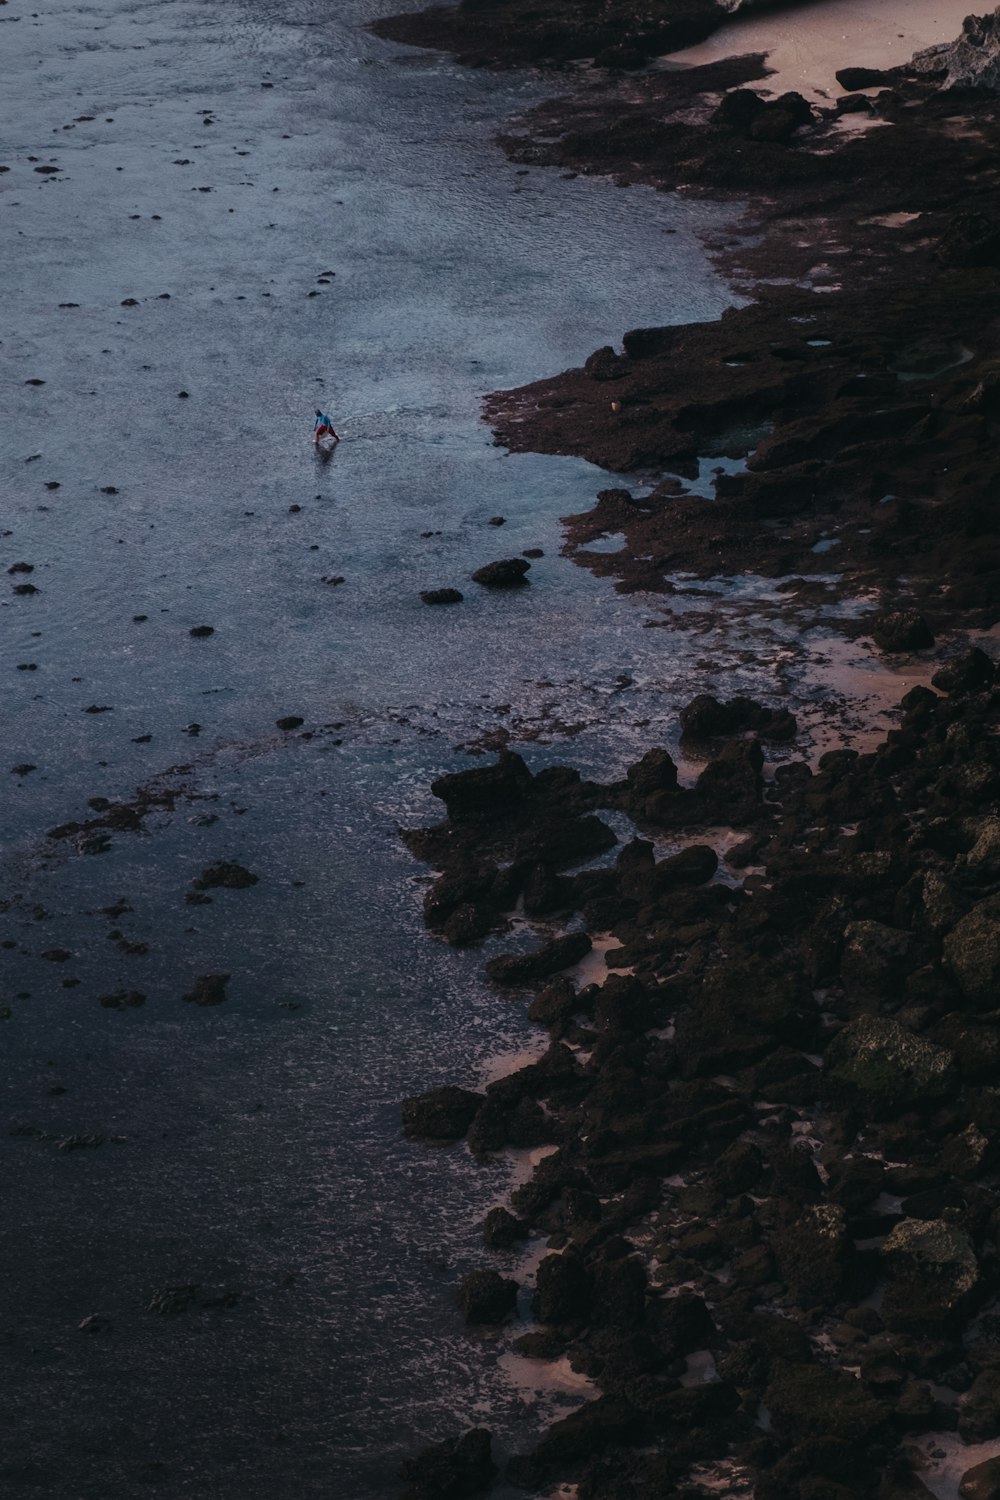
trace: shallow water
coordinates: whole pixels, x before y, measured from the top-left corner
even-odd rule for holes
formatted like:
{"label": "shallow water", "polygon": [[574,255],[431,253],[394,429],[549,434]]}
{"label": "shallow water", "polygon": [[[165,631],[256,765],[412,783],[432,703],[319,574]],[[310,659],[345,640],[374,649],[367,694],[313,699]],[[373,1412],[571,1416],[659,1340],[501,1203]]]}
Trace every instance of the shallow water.
{"label": "shallow water", "polygon": [[[492,1053],[531,1046],[521,1012],[481,982],[482,953],[454,953],[426,937],[419,914],[426,873],[401,848],[396,829],[434,815],[428,784],[466,744],[510,727],[536,765],[562,757],[609,776],[654,742],[675,742],[677,704],[699,690],[796,692],[809,670],[767,590],[729,588],[730,623],[642,631],[649,608],[561,558],[558,515],[588,507],[608,478],[580,461],[504,455],[477,420],[481,395],[573,364],[632,325],[717,316],[729,299],[697,237],[724,224],[723,210],[510,167],[490,143],[494,127],[542,95],[538,81],[473,73],[374,40],[362,30],[375,5],[103,2],[32,13],[13,0],[0,13],[6,143],[0,197],[4,257],[2,566],[31,563],[0,590],[5,706],[2,1048],[3,1136],[4,1400],[0,1476],[26,1498],[105,1500],[156,1486],[173,1497],[391,1496],[401,1453],[485,1419],[508,1447],[526,1446],[542,1414],[499,1364],[505,1345],[466,1336],[451,1302],[457,1275],[480,1259],[478,1220],[503,1190],[507,1169],[399,1139],[398,1098],[439,1081],[474,1079]],[[139,784],[175,789],[180,799],[94,855],[43,831],[89,814],[88,797],[128,797]],[[540,545],[530,588],[498,597],[466,582],[473,566]],[[191,879],[216,858],[240,859],[260,882],[191,906]],[[308,441],[313,405],[331,408],[344,440],[330,464],[318,465]],[[228,1003],[206,1010],[180,1002],[198,974],[229,973]],[[458,609],[427,609],[418,590],[449,583],[467,592]],[[142,991],[143,1007],[102,1008],[99,995]],[[311,739],[275,729],[284,714],[302,715]],[[111,1319],[110,1333],[78,1330],[93,1313]]]}

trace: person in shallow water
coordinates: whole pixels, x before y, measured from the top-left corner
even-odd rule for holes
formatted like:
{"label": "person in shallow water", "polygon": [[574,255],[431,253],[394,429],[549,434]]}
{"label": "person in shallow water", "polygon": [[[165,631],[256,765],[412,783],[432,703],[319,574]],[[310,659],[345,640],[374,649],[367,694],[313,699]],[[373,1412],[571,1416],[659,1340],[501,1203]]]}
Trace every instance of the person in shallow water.
{"label": "person in shallow water", "polygon": [[316,419],[314,425],[314,442],[319,443],[321,439],[328,436],[333,438],[335,442],[339,442],[339,437],[333,427],[331,418],[317,408],[315,414]]}

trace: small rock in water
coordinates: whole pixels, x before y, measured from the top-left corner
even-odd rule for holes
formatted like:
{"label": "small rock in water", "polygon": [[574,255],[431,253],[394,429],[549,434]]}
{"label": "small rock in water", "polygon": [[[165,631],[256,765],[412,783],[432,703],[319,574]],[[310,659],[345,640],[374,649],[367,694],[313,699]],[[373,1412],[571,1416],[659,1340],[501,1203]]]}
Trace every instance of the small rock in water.
{"label": "small rock in water", "polygon": [[283,731],[291,731],[301,726],[304,721],[302,717],[294,715],[290,715],[277,719],[276,726]]}
{"label": "small rock in water", "polygon": [[230,889],[243,889],[257,884],[260,878],[235,861],[221,861],[207,868],[191,882],[195,889],[203,890],[215,887],[222,887]]}
{"label": "small rock in water", "polygon": [[490,518],[488,524],[495,527],[501,526],[505,524],[505,517],[501,516],[495,516]]}
{"label": "small rock in water", "polygon": [[214,627],[207,625],[192,627],[189,632],[192,637],[203,638],[210,636],[214,633]]}
{"label": "small rock in water", "polygon": [[438,605],[453,604],[462,602],[464,597],[461,592],[453,588],[441,588],[421,591],[420,597],[425,604],[432,605]]}
{"label": "small rock in water", "polygon": [[509,588],[527,585],[529,581],[526,576],[531,564],[523,558],[513,558],[488,563],[471,574],[473,581],[490,588]]}
{"label": "small rock in water", "polygon": [[223,1003],[227,998],[226,989],[230,976],[226,974],[200,975],[195,981],[190,992],[182,996],[183,1000],[201,1006],[213,1006]]}
{"label": "small rock in water", "polygon": [[133,1008],[141,1008],[145,1003],[146,996],[141,992],[120,990],[103,995],[99,997],[99,1004],[104,1008],[112,1009]]}

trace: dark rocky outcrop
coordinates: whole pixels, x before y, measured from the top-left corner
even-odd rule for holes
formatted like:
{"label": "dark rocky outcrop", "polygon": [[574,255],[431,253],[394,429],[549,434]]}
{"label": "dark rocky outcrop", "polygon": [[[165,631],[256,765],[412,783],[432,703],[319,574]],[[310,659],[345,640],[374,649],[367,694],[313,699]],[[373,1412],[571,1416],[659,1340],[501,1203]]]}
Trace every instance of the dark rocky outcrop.
{"label": "dark rocky outcrop", "polygon": [[457,1292],[457,1300],[468,1324],[496,1324],[504,1322],[514,1311],[518,1289],[517,1282],[502,1277],[498,1272],[491,1270],[479,1270],[469,1273],[462,1281]]}
{"label": "dark rocky outcrop", "polygon": [[413,1457],[404,1461],[401,1468],[402,1477],[409,1482],[402,1500],[463,1500],[487,1492],[492,1486],[498,1471],[492,1457],[492,1434],[486,1429],[478,1428],[469,1430],[460,1437],[429,1446]]}
{"label": "dark rocky outcrop", "polygon": [[455,1140],[464,1136],[483,1102],[483,1095],[451,1085],[445,1085],[403,1101],[402,1109],[404,1130],[407,1135],[437,1140]]}

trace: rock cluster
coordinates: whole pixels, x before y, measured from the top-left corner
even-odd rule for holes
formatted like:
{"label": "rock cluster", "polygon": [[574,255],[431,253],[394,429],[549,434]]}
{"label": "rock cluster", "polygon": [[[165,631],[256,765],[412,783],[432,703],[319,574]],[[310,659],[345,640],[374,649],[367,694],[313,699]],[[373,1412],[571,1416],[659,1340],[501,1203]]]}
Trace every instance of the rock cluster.
{"label": "rock cluster", "polygon": [[[460,1289],[467,1316],[500,1323],[514,1308],[510,1252],[527,1233],[545,1242],[534,1288],[534,1326],[516,1340],[532,1358],[567,1356],[600,1392],[507,1465],[507,1479],[531,1490],[575,1482],[580,1500],[648,1500],[685,1491],[693,1466],[733,1458],[752,1475],[756,1500],[894,1500],[928,1494],[906,1458],[915,1436],[950,1428],[968,1443],[1000,1438],[1000,1323],[991,1309],[1000,1273],[1000,818],[1000,686],[994,665],[974,651],[937,674],[945,696],[917,687],[903,699],[901,724],[874,753],[827,752],[815,771],[797,761],[766,781],[757,742],[731,738],[693,786],[683,787],[668,754],[654,749],[611,786],[588,782],[566,767],[532,773],[517,755],[436,782],[449,819],[406,835],[411,848],[443,871],[428,894],[427,923],[441,931],[464,905],[480,930],[499,927],[520,897],[529,913],[563,928],[533,953],[492,961],[490,973],[530,995],[530,1016],[551,1035],[541,1060],[475,1093],[451,1088],[406,1104],[407,1129],[422,1114],[427,1134],[466,1135],[476,1154],[544,1140],[554,1148],[483,1227],[489,1260]],[[736,884],[715,878],[719,858],[696,834],[725,819],[747,832],[731,859],[758,871]],[[598,932],[618,941],[607,982],[580,988],[566,972]],[[641,831],[607,863],[610,832],[595,810],[626,810]],[[980,1464],[963,1478],[963,1496],[993,1495],[994,1469]],[[678,853],[657,859],[650,836],[676,838]]]}

